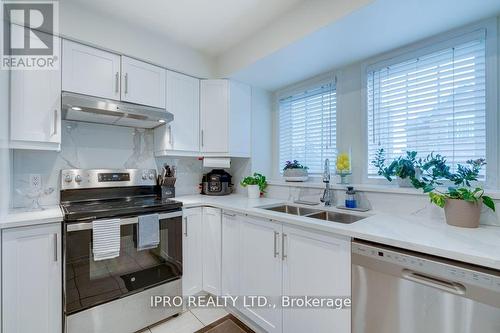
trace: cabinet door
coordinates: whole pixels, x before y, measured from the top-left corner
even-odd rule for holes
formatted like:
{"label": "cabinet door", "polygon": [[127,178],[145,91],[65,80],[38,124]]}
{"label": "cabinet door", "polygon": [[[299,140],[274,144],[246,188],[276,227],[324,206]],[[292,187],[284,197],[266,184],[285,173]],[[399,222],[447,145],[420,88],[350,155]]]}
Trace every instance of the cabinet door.
{"label": "cabinet door", "polygon": [[224,211],[222,215],[222,273],[221,277],[222,291],[222,295],[227,296],[240,296],[240,245],[240,229],[243,216],[230,212]]}
{"label": "cabinet door", "polygon": [[184,210],[183,217],[183,276],[182,280],[184,296],[194,295],[202,290],[202,225],[202,208],[191,208]]}
{"label": "cabinet door", "polygon": [[62,70],[62,90],[88,95],[118,100],[120,99],[120,56],[115,54],[63,39]]}
{"label": "cabinet door", "polygon": [[241,295],[248,296],[262,296],[273,297],[272,301],[277,305],[277,308],[267,307],[246,307],[242,309],[245,314],[268,332],[282,332],[282,312],[279,307],[279,300],[282,290],[282,260],[280,256],[280,237],[282,228],[280,224],[271,221],[247,217],[241,225],[241,239],[240,243],[241,251],[241,263],[240,285]]}
{"label": "cabinet door", "polygon": [[[283,227],[284,250],[285,258],[283,266],[283,295],[294,296],[348,297],[351,293],[351,284],[350,239],[317,234],[290,227]],[[341,310],[331,309],[285,309],[283,311],[283,332],[291,333],[308,332],[327,333],[331,332],[350,333],[350,308]]]}
{"label": "cabinet door", "polygon": [[229,135],[228,123],[229,105],[229,84],[228,80],[201,80],[201,102],[200,107],[201,129],[201,151],[208,153],[229,153],[228,143]]}
{"label": "cabinet door", "polygon": [[203,259],[203,290],[214,295],[221,295],[221,213],[220,209],[205,207],[203,209]]}
{"label": "cabinet door", "polygon": [[2,332],[21,332],[62,333],[62,274],[61,251],[61,224],[52,224],[40,226],[2,230]]}
{"label": "cabinet door", "polygon": [[165,126],[161,126],[155,129],[155,152],[161,152],[167,150],[171,150],[189,152],[199,152],[200,128],[200,80],[181,74],[170,71],[167,71],[167,111],[171,112],[174,116],[174,120]]}
{"label": "cabinet door", "polygon": [[229,136],[229,151],[231,156],[250,157],[251,151],[251,87],[245,84],[234,81],[230,81],[230,93]]}
{"label": "cabinet door", "polygon": [[172,149],[180,151],[192,151],[199,152],[200,114],[200,80],[192,77],[169,71],[167,74],[167,111],[174,113],[174,121],[170,123]]}
{"label": "cabinet door", "polygon": [[166,101],[165,99],[166,91],[165,87],[166,83],[166,69],[137,60],[128,57],[122,56],[122,84],[121,99],[128,102],[162,108],[166,108]]}
{"label": "cabinet door", "polygon": [[[57,64],[58,70],[13,70],[10,74],[10,93],[11,97],[10,120],[10,132],[11,148],[16,148],[54,150],[59,150],[61,141],[61,73],[59,65]],[[56,38],[59,44],[55,49],[60,51],[60,39]],[[23,29],[15,25],[13,25],[13,29]]]}

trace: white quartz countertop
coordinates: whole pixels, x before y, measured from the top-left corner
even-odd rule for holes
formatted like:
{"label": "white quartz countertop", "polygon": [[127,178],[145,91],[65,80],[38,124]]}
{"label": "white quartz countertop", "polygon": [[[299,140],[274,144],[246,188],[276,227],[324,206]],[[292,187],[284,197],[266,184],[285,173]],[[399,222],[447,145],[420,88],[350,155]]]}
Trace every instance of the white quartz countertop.
{"label": "white quartz countertop", "polygon": [[[267,198],[255,199],[249,199],[245,196],[232,194],[227,196],[208,196],[198,195],[175,197],[176,200],[183,202],[184,208],[203,206],[210,206],[263,218],[269,218],[300,227],[338,234],[406,249],[500,270],[500,227],[490,226],[481,226],[476,229],[459,228],[447,225],[444,220],[429,219],[410,215],[394,215],[372,211],[365,213],[347,212],[353,214],[369,216],[352,224],[343,224],[271,211],[256,207],[285,203],[285,201]],[[330,208],[330,210],[346,213],[345,210]],[[326,208],[318,205],[311,208],[324,209]]]}
{"label": "white quartz countertop", "polygon": [[0,229],[26,226],[44,224],[58,222],[62,222],[63,216],[61,209],[57,204],[53,206],[47,206],[42,210],[30,211],[26,209],[13,209],[9,211],[6,215],[0,217]]}

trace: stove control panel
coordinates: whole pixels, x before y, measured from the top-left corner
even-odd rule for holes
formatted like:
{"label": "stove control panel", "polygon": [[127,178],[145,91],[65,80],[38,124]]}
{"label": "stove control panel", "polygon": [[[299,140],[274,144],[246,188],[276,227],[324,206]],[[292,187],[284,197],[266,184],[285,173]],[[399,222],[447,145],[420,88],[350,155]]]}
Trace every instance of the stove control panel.
{"label": "stove control panel", "polygon": [[137,186],[151,186],[156,185],[157,174],[155,169],[66,169],[61,171],[61,190],[74,189],[95,188],[114,187]]}

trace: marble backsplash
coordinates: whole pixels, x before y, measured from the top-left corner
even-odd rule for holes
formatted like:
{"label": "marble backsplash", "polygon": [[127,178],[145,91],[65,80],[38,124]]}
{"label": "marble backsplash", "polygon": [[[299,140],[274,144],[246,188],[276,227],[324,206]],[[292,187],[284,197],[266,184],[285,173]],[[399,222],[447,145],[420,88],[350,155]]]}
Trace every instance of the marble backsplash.
{"label": "marble backsplash", "polygon": [[[23,195],[29,191],[29,178],[31,174],[40,174],[44,189],[53,188],[53,193],[40,198],[40,204],[45,205],[59,204],[60,174],[61,169],[78,168],[150,168],[159,169],[166,164],[176,166],[177,170],[176,195],[179,196],[199,193],[199,187],[203,174],[211,170],[202,167],[202,161],[196,157],[154,157],[154,136],[152,130],[138,129],[124,127],[77,122],[63,121],[63,127],[61,152],[26,150],[14,150],[12,161],[12,207],[16,208],[29,206],[32,201]],[[229,171],[233,176],[233,182],[237,193],[242,191],[239,182],[242,177],[250,173],[250,159],[242,158],[233,158]]]}
{"label": "marble backsplash", "polygon": [[12,164],[13,174],[12,185],[13,189],[12,202],[12,207],[24,207],[31,201],[22,194],[29,190],[29,174],[41,174],[43,188],[53,188],[54,192],[41,198],[40,203],[44,205],[58,204],[59,198],[60,170],[72,168],[156,168],[156,163],[153,153],[153,131],[147,130],[105,125],[82,123],[64,121],[62,125],[62,144],[60,152],[54,152],[27,150],[14,150]]}

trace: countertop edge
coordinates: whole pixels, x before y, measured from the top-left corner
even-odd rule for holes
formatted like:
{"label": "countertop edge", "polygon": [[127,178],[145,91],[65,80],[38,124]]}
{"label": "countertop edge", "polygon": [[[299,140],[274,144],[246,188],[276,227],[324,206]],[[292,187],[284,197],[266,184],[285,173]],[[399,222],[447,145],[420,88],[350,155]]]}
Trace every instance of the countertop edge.
{"label": "countertop edge", "polygon": [[[267,219],[277,220],[292,226],[299,227],[314,231],[327,233],[349,237],[395,247],[453,260],[497,270],[500,270],[500,260],[496,260],[478,255],[467,254],[438,247],[409,242],[405,240],[400,240],[389,237],[383,237],[365,232],[361,232],[354,230],[349,230],[349,227],[341,224],[327,225],[310,221],[300,221],[301,217],[279,213],[267,211],[261,208],[249,207],[245,208],[226,205],[222,203],[218,203],[213,199],[195,201],[193,196],[187,196],[186,202],[182,208],[190,208],[206,206],[218,208],[230,211],[237,213],[246,214],[257,217]],[[267,199],[276,203],[285,203],[285,200]],[[182,201],[182,197],[176,199]],[[261,205],[268,205],[266,203]]]}
{"label": "countertop edge", "polygon": [[0,218],[0,229],[5,229],[40,225],[54,223],[62,223],[63,219],[63,214],[59,206],[44,207],[44,209],[36,211],[14,210],[11,211],[7,214],[1,217]]}

